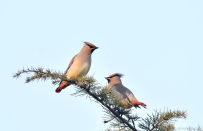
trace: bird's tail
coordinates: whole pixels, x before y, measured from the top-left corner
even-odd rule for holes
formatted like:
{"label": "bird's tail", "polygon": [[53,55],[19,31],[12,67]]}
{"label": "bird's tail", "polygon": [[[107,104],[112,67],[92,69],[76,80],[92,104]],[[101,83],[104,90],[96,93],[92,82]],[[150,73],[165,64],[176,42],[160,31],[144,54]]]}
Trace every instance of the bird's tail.
{"label": "bird's tail", "polygon": [[139,105],[145,108],[146,108],[147,105],[144,103],[140,102],[136,100],[133,100],[131,101],[134,107],[139,107],[140,109]]}
{"label": "bird's tail", "polygon": [[61,81],[58,88],[54,91],[57,93],[60,93],[63,88],[64,90],[67,86],[71,85],[66,81]]}

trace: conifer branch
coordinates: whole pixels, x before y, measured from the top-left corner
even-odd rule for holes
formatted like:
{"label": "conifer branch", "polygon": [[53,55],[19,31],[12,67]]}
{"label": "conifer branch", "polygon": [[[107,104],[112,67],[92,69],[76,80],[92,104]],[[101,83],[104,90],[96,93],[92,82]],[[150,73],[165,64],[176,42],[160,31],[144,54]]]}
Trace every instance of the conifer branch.
{"label": "conifer branch", "polygon": [[171,127],[172,129],[172,125],[170,123],[175,121],[179,118],[184,118],[185,120],[187,116],[186,111],[178,111],[180,110],[174,111],[168,110],[161,112],[163,111],[159,111],[159,112],[155,110],[155,113],[151,115],[148,114],[148,117],[144,119],[142,119],[142,123],[141,121],[138,125],[141,129],[143,129],[147,131],[152,131],[156,130],[166,128],[164,129]]}
{"label": "conifer branch", "polygon": [[[98,84],[94,78],[90,76],[84,76],[73,80],[67,79],[67,78],[64,73],[52,71],[48,69],[44,70],[43,68],[30,68],[32,69],[27,68],[19,71],[13,75],[14,78],[18,78],[24,73],[28,74],[29,73],[34,73],[34,75],[30,77],[27,77],[25,82],[28,83],[35,80],[40,80],[40,79],[45,81],[46,80],[51,79],[53,84],[56,84],[60,82],[60,80],[62,80],[70,82],[76,87],[76,92],[73,94],[71,95],[77,95],[79,94],[86,95],[86,94],[93,98],[103,106],[103,108],[108,109],[111,116],[112,115],[117,119],[114,119],[118,122],[120,122],[118,125],[121,123],[126,127],[126,126],[130,128],[133,131],[137,131],[137,129],[130,124],[127,120],[123,118],[120,114],[129,114],[129,110],[126,110],[119,106],[115,105],[114,104],[113,100],[106,94],[108,89],[104,88],[101,88],[101,86],[97,86]],[[129,116],[129,119],[134,119]],[[107,103],[111,101],[111,105],[110,103]]]}
{"label": "conifer branch", "polygon": [[203,129],[199,124],[197,128],[192,127],[188,127],[187,130],[190,131],[203,131]]}
{"label": "conifer branch", "polygon": [[85,76],[74,79],[67,79],[66,75],[64,73],[58,72],[48,69],[39,68],[35,68],[31,67],[33,68],[29,68],[21,70],[20,70],[12,76],[14,77],[12,78],[18,78],[23,74],[35,73],[31,76],[26,78],[25,82],[27,83],[31,82],[35,80],[42,80],[46,81],[47,80],[51,80],[54,85],[58,84],[61,80],[69,82],[73,85],[75,86],[76,91],[72,95],[76,96],[77,95],[82,96],[86,95],[88,97],[92,100],[100,104],[103,108],[105,113],[108,118],[108,120],[104,120],[104,124],[105,123],[111,122],[111,126],[115,128],[119,129],[119,131],[123,130],[125,131],[127,130],[138,131],[135,126],[135,122],[142,120],[138,123],[138,127],[147,131],[151,131],[160,130],[171,127],[170,122],[179,118],[186,118],[186,112],[177,110],[178,111],[174,111],[168,110],[170,111],[159,112],[155,111],[155,114],[150,115],[146,118],[145,119],[141,118],[136,115],[131,114],[132,110],[133,109],[126,109],[121,106],[120,102],[112,93],[107,87],[103,87],[99,85],[95,79],[91,76]]}

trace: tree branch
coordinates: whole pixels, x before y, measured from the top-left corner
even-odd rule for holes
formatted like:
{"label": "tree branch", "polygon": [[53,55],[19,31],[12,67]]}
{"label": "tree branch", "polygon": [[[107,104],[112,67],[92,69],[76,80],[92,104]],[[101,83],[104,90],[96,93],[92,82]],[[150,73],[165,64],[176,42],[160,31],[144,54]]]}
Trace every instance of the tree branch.
{"label": "tree branch", "polygon": [[[35,73],[30,77],[26,77],[26,83],[33,82],[31,81],[38,80],[45,80],[43,81],[50,79],[52,80],[52,84],[58,84],[61,80],[70,82],[71,83],[75,86],[77,90],[73,95],[87,95],[90,99],[92,98],[97,101],[96,102],[100,103],[105,110],[105,112],[109,115],[111,119],[104,122],[114,121],[118,123],[111,124],[115,127],[118,127],[120,131],[126,128],[127,128],[133,131],[138,131],[135,126],[134,122],[141,118],[136,115],[131,115],[131,109],[125,109],[118,103],[121,102],[110,95],[111,94],[108,88],[103,87],[99,86],[95,79],[91,76],[85,76],[73,79],[67,79],[66,75],[63,73],[47,69],[46,68],[45,72],[43,68],[30,68],[32,69],[27,68],[19,71],[13,75],[14,78],[18,78],[24,73],[26,74],[31,73]],[[162,127],[167,127],[167,125],[166,124],[170,122],[179,118],[186,118],[186,112],[177,110],[178,111],[174,111],[168,110],[170,111],[159,112],[155,111],[155,114],[149,115],[148,116],[148,117],[144,119],[142,117],[142,121],[138,123],[138,127],[147,131],[152,131],[157,130]]]}
{"label": "tree branch", "polygon": [[[26,83],[28,83],[37,79],[38,80],[40,79],[45,80],[50,79],[55,82],[53,83],[55,84],[57,83],[59,79],[65,81],[71,82],[74,85],[80,88],[81,89],[74,94],[77,94],[83,92],[87,93],[89,95],[104,106],[106,108],[115,116],[126,125],[133,131],[137,131],[138,130],[134,127],[118,113],[102,100],[106,98],[104,98],[100,99],[101,96],[96,95],[96,93],[93,93],[92,89],[91,91],[92,86],[96,86],[95,85],[96,80],[87,76],[87,77],[76,78],[75,80],[71,80],[66,78],[65,74],[63,74],[59,72],[53,72],[52,74],[51,70],[47,69],[44,73],[43,68],[37,68],[39,69],[31,68],[32,69],[27,68],[26,70],[24,69],[13,75],[14,78],[16,78],[20,77],[21,74],[26,73],[33,73],[35,74],[31,77],[27,77],[26,79]],[[93,88],[97,88],[99,87],[95,87]]]}

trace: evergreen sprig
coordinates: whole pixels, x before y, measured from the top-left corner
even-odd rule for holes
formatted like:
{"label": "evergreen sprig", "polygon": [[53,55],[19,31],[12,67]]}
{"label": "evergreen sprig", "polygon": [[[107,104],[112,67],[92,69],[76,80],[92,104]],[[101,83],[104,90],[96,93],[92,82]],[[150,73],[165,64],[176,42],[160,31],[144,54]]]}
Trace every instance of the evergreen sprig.
{"label": "evergreen sprig", "polygon": [[186,128],[189,130],[187,131],[203,131],[203,129],[199,124],[197,128],[191,127]]}
{"label": "evergreen sprig", "polygon": [[147,131],[168,131],[169,128],[171,130],[175,128],[173,128],[173,124],[170,124],[174,122],[179,118],[184,118],[185,120],[187,116],[186,111],[182,111],[178,110],[174,111],[169,110],[163,111],[159,111],[159,113],[156,109],[155,112],[155,113],[151,115],[148,114],[148,118],[147,116],[144,120],[142,117],[142,122],[139,122],[138,126],[142,129],[146,130]]}

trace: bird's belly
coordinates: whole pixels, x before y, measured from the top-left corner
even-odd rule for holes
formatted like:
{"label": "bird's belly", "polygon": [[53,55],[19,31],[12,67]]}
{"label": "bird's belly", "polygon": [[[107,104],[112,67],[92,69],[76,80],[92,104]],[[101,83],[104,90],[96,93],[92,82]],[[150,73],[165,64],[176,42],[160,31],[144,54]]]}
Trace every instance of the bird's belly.
{"label": "bird's belly", "polygon": [[132,107],[131,103],[130,105],[127,99],[123,99],[122,101],[121,99],[121,103],[123,107],[128,109],[128,108]]}
{"label": "bird's belly", "polygon": [[67,77],[70,78],[75,78],[80,77],[87,74],[89,70],[90,66],[88,62],[85,63],[81,66],[76,66],[72,65],[70,69],[68,70]]}

